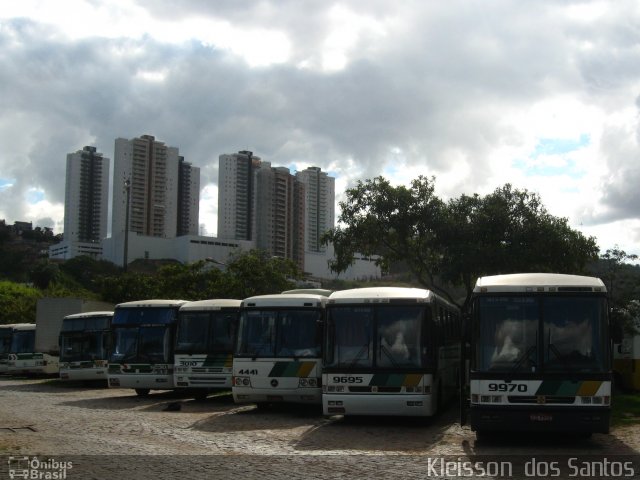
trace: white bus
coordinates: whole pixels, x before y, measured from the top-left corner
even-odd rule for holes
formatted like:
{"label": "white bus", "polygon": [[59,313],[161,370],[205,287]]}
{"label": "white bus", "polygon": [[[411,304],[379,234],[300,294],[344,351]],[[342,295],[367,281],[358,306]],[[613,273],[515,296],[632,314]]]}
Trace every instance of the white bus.
{"label": "white bus", "polygon": [[59,375],[62,380],[107,380],[107,369],[110,344],[110,328],[113,311],[97,311],[67,315],[63,320],[60,335],[60,356]]}
{"label": "white bus", "polygon": [[186,302],[181,300],[146,300],[123,303],[116,305],[112,322],[113,346],[108,365],[108,378],[109,388],[133,388],[139,396],[147,396],[151,389],[169,390],[174,388],[174,343],[179,308]]}
{"label": "white bus", "polygon": [[460,363],[460,341],[461,325],[459,309],[429,290],[393,287],[375,287],[354,289],[335,292],[329,297],[323,360],[323,414],[330,415],[432,416],[448,400],[456,396]]}
{"label": "white bus", "polygon": [[211,389],[232,389],[233,346],[235,338],[241,301],[229,299],[217,299],[188,302],[181,306],[179,313],[175,349],[174,369],[175,385],[178,388],[195,388],[201,390],[200,397],[204,397]]}
{"label": "white bus", "polygon": [[52,374],[58,372],[58,362],[56,358],[44,353],[35,353],[35,346],[36,324],[18,324],[13,326],[12,342],[8,357],[8,373],[14,375],[29,375]]}
{"label": "white bus", "polygon": [[599,278],[560,274],[524,273],[479,278],[474,289],[471,305],[470,332],[470,402],[469,419],[471,428],[479,435],[488,431],[567,431],[585,434],[596,432],[606,433],[609,429],[612,375],[607,290]]}
{"label": "white bus", "polygon": [[273,402],[286,402],[321,405],[321,349],[324,314],[327,297],[323,295],[295,293],[258,296],[243,300],[233,363],[233,398],[236,403],[257,403],[259,407]]}

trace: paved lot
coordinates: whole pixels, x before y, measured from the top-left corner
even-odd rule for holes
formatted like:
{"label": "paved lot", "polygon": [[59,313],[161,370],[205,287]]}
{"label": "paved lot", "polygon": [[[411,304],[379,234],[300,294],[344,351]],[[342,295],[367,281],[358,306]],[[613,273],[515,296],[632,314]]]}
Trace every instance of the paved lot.
{"label": "paved lot", "polygon": [[[65,478],[179,478],[178,471],[189,478],[299,478],[360,478],[373,475],[385,478],[434,478],[434,459],[446,461],[506,459],[550,458],[591,455],[596,459],[606,456],[634,455],[640,460],[640,427],[617,428],[609,435],[594,435],[589,441],[566,436],[500,436],[478,443],[473,432],[456,424],[458,409],[454,406],[433,420],[323,417],[319,409],[286,406],[265,411],[249,406],[235,406],[229,394],[199,401],[171,392],[152,393],[148,398],[138,398],[132,391],[62,384],[51,380],[0,379],[0,454],[18,459],[23,457],[75,462]],[[1,462],[0,475],[4,473],[8,462]],[[170,406],[180,406],[178,411],[166,410]],[[458,476],[466,476],[458,469]]]}

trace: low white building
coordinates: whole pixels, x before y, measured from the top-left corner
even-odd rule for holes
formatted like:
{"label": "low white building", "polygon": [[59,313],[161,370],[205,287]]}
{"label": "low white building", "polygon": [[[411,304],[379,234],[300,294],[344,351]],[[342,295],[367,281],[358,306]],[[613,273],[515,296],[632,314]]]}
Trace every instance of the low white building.
{"label": "low white building", "polygon": [[[247,251],[255,248],[255,242],[235,240],[204,236],[184,236],[172,238],[164,238],[139,235],[130,231],[128,241],[128,262],[138,259],[174,259],[183,263],[191,263],[209,258],[223,264],[228,262],[231,254],[238,251]],[[333,257],[334,248],[330,245],[325,253],[317,253],[305,252],[305,272],[314,279],[366,280],[380,278],[381,274],[380,268],[375,265],[375,259],[357,257],[353,265],[346,271],[339,274],[329,271],[328,260]],[[102,240],[102,258],[118,265],[122,265],[124,256],[124,234]]]}

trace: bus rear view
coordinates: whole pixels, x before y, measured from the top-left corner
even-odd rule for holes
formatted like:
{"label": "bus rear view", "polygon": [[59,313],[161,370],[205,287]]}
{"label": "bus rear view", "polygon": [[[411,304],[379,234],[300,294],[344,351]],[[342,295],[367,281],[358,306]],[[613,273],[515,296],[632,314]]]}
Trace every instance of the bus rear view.
{"label": "bus rear view", "polygon": [[470,397],[470,426],[476,432],[517,430],[530,431],[563,431],[589,434],[594,432],[607,433],[609,429],[611,392],[611,372],[607,293],[603,282],[598,278],[556,274],[514,274],[479,278],[475,287],[471,313]]}

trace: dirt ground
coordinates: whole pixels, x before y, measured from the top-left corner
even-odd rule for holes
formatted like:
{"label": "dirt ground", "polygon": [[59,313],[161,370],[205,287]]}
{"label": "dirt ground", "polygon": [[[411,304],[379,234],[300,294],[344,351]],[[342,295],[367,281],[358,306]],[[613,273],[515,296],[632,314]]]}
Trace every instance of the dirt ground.
{"label": "dirt ground", "polygon": [[[531,478],[521,465],[534,459],[559,460],[562,467],[572,457],[599,461],[604,458],[619,459],[623,477],[629,478],[624,462],[635,461],[634,476],[640,478],[640,425],[614,428],[609,435],[594,434],[589,440],[564,435],[501,435],[479,442],[468,427],[459,427],[455,405],[434,419],[322,417],[320,408],[282,406],[264,410],[234,404],[230,395],[212,396],[202,402],[174,392],[154,392],[146,398],[138,398],[132,390],[109,389],[98,386],[71,385],[49,380],[0,378],[0,452],[8,461],[0,461],[0,475],[5,478],[34,478],[16,476],[36,466],[50,475],[60,462],[73,462],[73,467],[65,471],[65,478],[155,478],[241,478],[361,478],[374,475],[386,478],[449,478],[481,476],[475,466],[472,473],[465,469],[468,461],[514,463],[517,472],[499,472],[486,478]],[[51,460],[45,466],[33,464],[22,470],[13,467],[35,457],[40,461]],[[601,478],[616,477],[618,472],[601,470]],[[453,462],[452,469],[444,471],[442,462]],[[572,478],[573,469],[559,477]]]}

